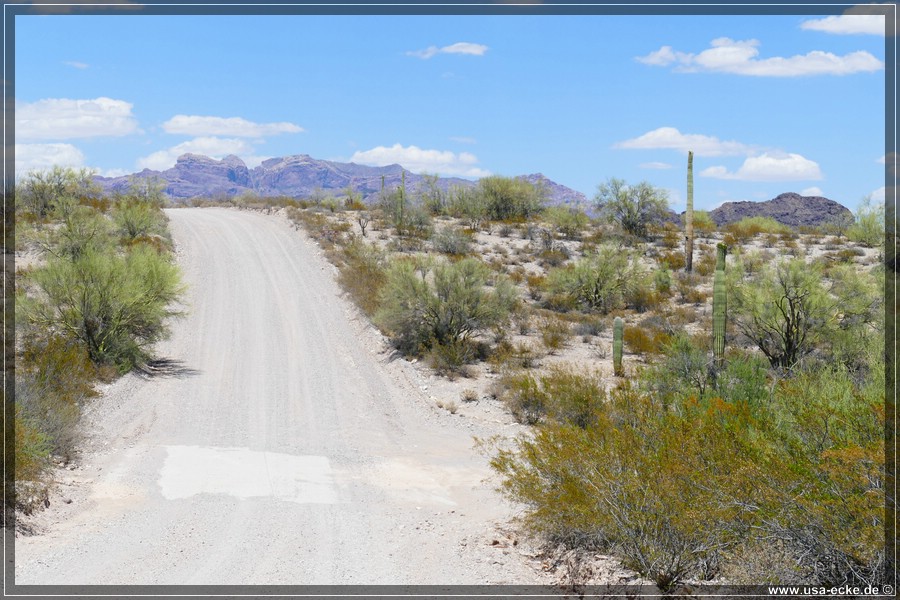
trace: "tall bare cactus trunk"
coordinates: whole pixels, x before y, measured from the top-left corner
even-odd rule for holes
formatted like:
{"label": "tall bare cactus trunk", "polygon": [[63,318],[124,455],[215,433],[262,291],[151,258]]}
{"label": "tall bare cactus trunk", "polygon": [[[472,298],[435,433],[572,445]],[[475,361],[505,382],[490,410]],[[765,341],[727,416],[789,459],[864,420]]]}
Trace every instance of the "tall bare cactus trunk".
{"label": "tall bare cactus trunk", "polygon": [[725,277],[726,245],[721,243],[717,247],[717,262],[714,276],[713,299],[713,352],[716,368],[720,369],[724,362],[725,337],[727,322],[727,297]]}
{"label": "tall bare cactus trunk", "polygon": [[621,317],[615,317],[614,322],[613,355],[614,375],[620,377],[624,375],[624,371],[622,363],[623,347],[623,334],[624,324]]}
{"label": "tall bare cactus trunk", "polygon": [[693,224],[693,152],[689,151],[688,156],[687,179],[687,204],[685,216],[685,269],[688,273],[692,272],[693,246],[694,235]]}

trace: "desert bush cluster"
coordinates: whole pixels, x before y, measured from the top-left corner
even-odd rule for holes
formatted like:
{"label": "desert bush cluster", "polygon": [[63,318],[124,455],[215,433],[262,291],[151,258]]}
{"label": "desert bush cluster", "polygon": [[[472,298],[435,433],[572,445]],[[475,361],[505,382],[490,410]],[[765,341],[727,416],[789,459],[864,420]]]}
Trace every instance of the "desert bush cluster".
{"label": "desert bush cluster", "polygon": [[[78,424],[81,408],[93,395],[97,380],[108,380],[148,361],[152,344],[167,335],[167,319],[174,315],[172,307],[181,292],[180,274],[172,258],[161,188],[148,181],[136,180],[128,192],[105,196],[94,186],[91,171],[56,168],[49,171],[31,173],[15,188],[17,247],[37,258],[31,266],[16,273],[15,439],[15,472],[17,482],[32,489],[47,485],[47,471],[55,461],[67,462],[73,458],[78,443]],[[19,508],[34,509],[19,498]]]}

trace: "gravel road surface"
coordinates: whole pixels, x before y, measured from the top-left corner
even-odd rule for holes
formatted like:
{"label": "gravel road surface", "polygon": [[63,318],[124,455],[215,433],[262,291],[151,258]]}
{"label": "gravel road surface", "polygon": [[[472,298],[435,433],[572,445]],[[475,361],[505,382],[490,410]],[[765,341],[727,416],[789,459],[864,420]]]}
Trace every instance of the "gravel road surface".
{"label": "gravel road surface", "polygon": [[157,347],[161,362],[152,376],[131,374],[108,386],[87,412],[87,447],[77,470],[63,471],[50,508],[36,519],[37,535],[20,535],[15,543],[15,584],[536,584],[541,577],[520,545],[514,546],[497,533],[511,515],[511,507],[498,498],[486,458],[473,448],[473,435],[488,436],[494,432],[433,406],[403,360],[393,360],[380,335],[364,322],[339,292],[331,267],[313,242],[282,218],[245,211],[209,208],[168,210],[179,262],[188,285],[182,318],[173,321],[171,338]]}

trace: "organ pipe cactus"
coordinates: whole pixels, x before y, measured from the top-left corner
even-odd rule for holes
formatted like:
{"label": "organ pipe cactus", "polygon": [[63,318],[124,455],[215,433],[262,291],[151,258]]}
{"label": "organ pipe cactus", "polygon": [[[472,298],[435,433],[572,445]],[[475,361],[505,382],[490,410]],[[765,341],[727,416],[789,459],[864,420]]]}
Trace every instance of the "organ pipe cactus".
{"label": "organ pipe cactus", "polygon": [[623,335],[624,323],[620,316],[614,319],[613,338],[613,363],[615,376],[622,376],[624,373],[622,364],[623,346]]}
{"label": "organ pipe cactus", "polygon": [[724,360],[725,338],[727,319],[727,296],[725,278],[725,270],[726,244],[718,243],[717,248],[717,258],[713,289],[713,354],[717,368],[721,366]]}
{"label": "organ pipe cactus", "polygon": [[687,203],[685,215],[685,269],[688,273],[692,272],[693,244],[694,239],[693,220],[693,152],[689,151],[688,156],[687,179]]}

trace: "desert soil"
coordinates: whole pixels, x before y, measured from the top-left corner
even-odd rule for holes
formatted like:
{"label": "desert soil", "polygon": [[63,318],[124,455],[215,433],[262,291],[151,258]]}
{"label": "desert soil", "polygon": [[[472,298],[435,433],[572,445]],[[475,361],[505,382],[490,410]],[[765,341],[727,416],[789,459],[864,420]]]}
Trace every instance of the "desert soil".
{"label": "desert soil", "polygon": [[516,509],[499,497],[486,456],[475,447],[474,438],[511,437],[522,430],[506,414],[485,404],[475,419],[437,408],[420,369],[393,356],[384,340],[341,295],[333,270],[312,242],[282,218],[226,209],[169,209],[177,254],[187,285],[182,317],[173,321],[171,338],[157,347],[162,361],[148,374],[129,374],[108,386],[86,411],[84,452],[75,466],[60,472],[50,507],[25,522],[36,534],[17,536],[15,547],[15,584],[535,584],[548,582],[533,548],[517,540],[508,525]]}

